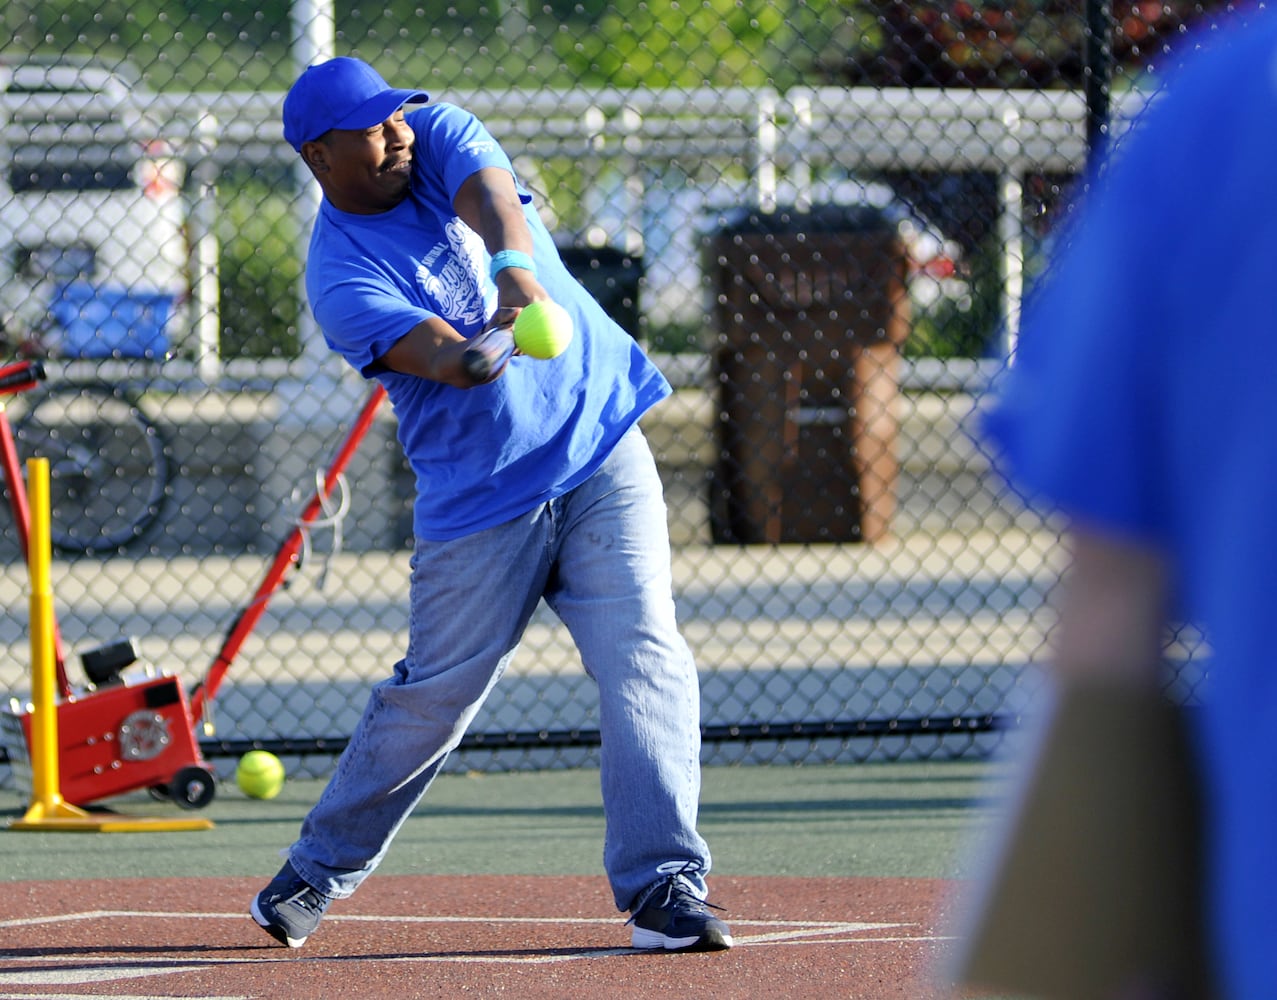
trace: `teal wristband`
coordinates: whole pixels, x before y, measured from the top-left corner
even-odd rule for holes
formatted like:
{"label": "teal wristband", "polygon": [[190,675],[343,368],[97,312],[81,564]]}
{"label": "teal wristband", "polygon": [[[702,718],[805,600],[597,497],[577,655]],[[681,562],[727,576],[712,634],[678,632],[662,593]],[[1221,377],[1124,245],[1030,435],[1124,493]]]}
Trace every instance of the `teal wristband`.
{"label": "teal wristband", "polygon": [[508,268],[518,268],[531,271],[535,277],[536,271],[535,264],[531,256],[520,251],[506,249],[498,252],[491,257],[490,275],[494,280],[499,272]]}

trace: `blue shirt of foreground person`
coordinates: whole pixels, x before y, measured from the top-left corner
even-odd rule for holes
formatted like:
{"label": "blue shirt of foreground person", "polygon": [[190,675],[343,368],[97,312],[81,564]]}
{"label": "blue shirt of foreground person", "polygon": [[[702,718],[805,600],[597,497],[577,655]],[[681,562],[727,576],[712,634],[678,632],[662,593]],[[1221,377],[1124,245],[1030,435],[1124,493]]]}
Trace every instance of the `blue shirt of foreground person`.
{"label": "blue shirt of foreground person", "polygon": [[1277,205],[1272,196],[1277,164],[1277,16],[1249,13],[1246,22],[1198,39],[1204,50],[1191,53],[1100,173],[1042,288],[1028,301],[1016,363],[990,429],[1020,485],[1055,502],[1070,519],[1074,558],[1057,633],[1056,670],[1062,681],[1107,677],[1118,683],[1154,684],[1164,622],[1182,616],[1203,625],[1214,655],[1196,733],[1207,787],[1212,943],[1227,998],[1270,999],[1277,989],[1277,651],[1277,317],[1273,302],[1273,248],[1277,246]]}
{"label": "blue shirt of foreground person", "polygon": [[[279,942],[303,945],[332,900],[351,895],[378,863],[506,667],[542,597],[566,625],[600,694],[601,781],[607,828],[604,864],[618,909],[629,910],[635,947],[708,951],[731,947],[730,931],[705,903],[710,854],[696,827],[700,781],[698,676],[675,619],[666,515],[657,469],[636,421],[670,389],[640,348],[569,275],[501,147],[472,114],[444,103],[403,110],[428,99],[422,92],[390,88],[368,64],[342,57],[311,67],[295,82],[284,103],[284,135],[311,170],[325,194],[306,261],[309,301],[329,343],[360,373],[383,382],[398,418],[399,437],[417,480],[407,649],[390,678],[376,685],[359,724],[279,874],[252,902],[252,917]],[[576,332],[566,352],[548,361],[518,355],[479,380],[462,363],[466,346],[531,303],[556,300],[573,318]]]}

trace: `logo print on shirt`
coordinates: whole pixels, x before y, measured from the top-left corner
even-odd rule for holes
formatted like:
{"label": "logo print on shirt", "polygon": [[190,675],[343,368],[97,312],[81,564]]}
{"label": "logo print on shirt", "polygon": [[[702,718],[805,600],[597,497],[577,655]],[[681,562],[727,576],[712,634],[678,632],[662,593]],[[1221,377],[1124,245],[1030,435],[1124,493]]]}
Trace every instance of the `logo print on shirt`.
{"label": "logo print on shirt", "polygon": [[472,154],[487,154],[495,151],[495,140],[473,140],[462,144],[459,148],[461,152]]}
{"label": "logo print on shirt", "polygon": [[484,249],[481,237],[459,220],[452,220],[445,225],[448,247],[438,246],[422,261],[417,270],[418,281],[436,305],[436,310],[442,317],[460,328],[482,324],[488,313],[483,284],[480,280]]}

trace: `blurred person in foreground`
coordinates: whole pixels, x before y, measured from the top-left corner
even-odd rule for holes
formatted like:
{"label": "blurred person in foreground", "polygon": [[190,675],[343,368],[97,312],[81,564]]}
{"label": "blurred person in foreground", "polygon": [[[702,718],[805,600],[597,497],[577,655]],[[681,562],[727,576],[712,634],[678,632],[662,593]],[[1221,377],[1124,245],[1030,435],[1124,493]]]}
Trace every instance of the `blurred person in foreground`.
{"label": "blurred person in foreground", "polygon": [[[637,423],[642,414],[670,393],[669,384],[637,345],[567,271],[507,155],[474,115],[416,91],[391,88],[369,64],[345,56],[307,68],[291,88],[282,106],[285,137],[312,171],[324,195],[310,243],[306,273],[308,300],[328,343],[361,374],[384,384],[398,419],[398,434],[417,481],[407,649],[390,678],[378,683],[322,797],[309,813],[280,873],[252,902],[252,915],[276,940],[296,948],[314,931],[332,900],[350,896],[377,865],[505,669],[542,597],[565,623],[600,694],[601,782],[607,829],[603,860],[618,909],[629,910],[634,947],[706,951],[730,948],[732,934],[706,903],[710,852],[696,829],[700,785],[699,676],[675,620],[666,511],[655,463]],[[564,353],[547,361],[516,355],[478,378],[462,361],[466,348],[510,324],[521,307],[550,298],[570,313],[576,332]]]}
{"label": "blurred person in foreground", "polygon": [[[1277,322],[1272,261],[1277,242],[1277,16],[1252,11],[1188,38],[1147,110],[1095,170],[1048,270],[1027,301],[1016,357],[987,427],[1014,482],[1065,515],[1071,562],[1063,581],[1051,679],[1056,706],[1118,704],[1134,691],[1157,696],[1166,683],[1162,653],[1170,624],[1188,621],[1202,627],[1212,655],[1200,707],[1181,713],[1190,767],[1200,778],[1205,978],[1228,1000],[1277,997],[1277,668]],[[1150,980],[1123,996],[1202,996],[1213,990],[1187,967],[1181,981]],[[1118,950],[1141,929],[1119,927],[1110,944]],[[1075,954],[1076,966],[1103,960],[1098,954]],[[1104,780],[1102,763],[1084,780]]]}

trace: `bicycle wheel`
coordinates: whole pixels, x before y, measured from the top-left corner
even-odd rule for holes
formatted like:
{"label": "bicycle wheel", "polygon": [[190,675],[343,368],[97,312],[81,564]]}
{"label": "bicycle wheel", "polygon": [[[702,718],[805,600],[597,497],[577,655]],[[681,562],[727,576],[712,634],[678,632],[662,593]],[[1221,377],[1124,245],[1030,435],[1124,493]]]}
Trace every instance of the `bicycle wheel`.
{"label": "bicycle wheel", "polygon": [[169,478],[167,448],[156,426],[122,390],[106,384],[64,384],[43,392],[13,429],[21,457],[45,457],[50,463],[50,531],[52,544],[61,551],[94,553],[121,549],[140,539],[162,511]]}

